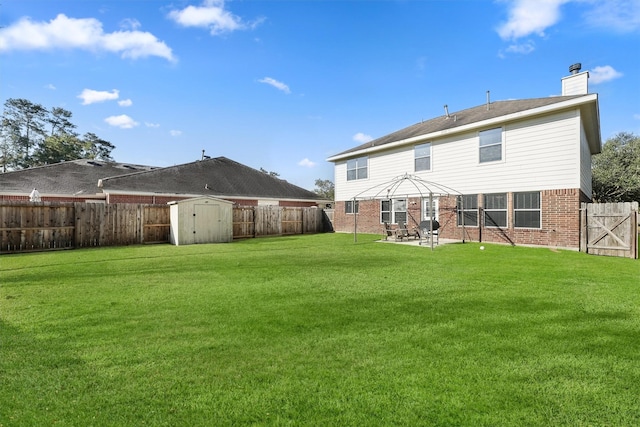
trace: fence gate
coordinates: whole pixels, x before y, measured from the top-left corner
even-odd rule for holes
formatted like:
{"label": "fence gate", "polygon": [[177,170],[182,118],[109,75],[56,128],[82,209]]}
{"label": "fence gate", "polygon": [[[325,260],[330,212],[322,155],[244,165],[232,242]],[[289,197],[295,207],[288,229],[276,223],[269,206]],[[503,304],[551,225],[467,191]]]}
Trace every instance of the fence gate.
{"label": "fence gate", "polygon": [[638,202],[626,202],[624,203],[582,203],[581,212],[581,224],[580,251],[596,255],[625,257],[638,259]]}

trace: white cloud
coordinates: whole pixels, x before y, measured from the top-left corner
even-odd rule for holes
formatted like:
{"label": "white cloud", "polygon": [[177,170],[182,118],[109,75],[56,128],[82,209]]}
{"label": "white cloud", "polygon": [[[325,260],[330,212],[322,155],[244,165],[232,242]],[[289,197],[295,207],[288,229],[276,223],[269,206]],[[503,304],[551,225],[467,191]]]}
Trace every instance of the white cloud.
{"label": "white cloud", "polygon": [[513,40],[533,34],[544,36],[544,31],[551,26],[560,20],[560,7],[570,0],[514,0],[509,2],[510,6],[509,15],[509,20],[498,27],[498,33],[503,40]]}
{"label": "white cloud", "polygon": [[530,41],[523,43],[519,43],[513,44],[507,47],[505,51],[509,53],[520,54],[526,55],[534,51],[535,50],[535,46],[534,42]]}
{"label": "white cloud", "polygon": [[119,101],[118,100],[118,105],[122,107],[128,107],[132,105],[133,103],[131,99],[127,99]]}
{"label": "white cloud", "polygon": [[594,26],[605,28],[608,30],[622,32],[630,32],[640,30],[640,2],[636,0],[596,0],[594,6],[594,8],[586,13],[587,22]]}
{"label": "white cloud", "polygon": [[356,133],[352,138],[354,141],[362,143],[365,143],[370,141],[374,139],[369,135],[359,132],[360,133]]}
{"label": "white cloud", "polygon": [[183,132],[179,130],[170,130],[169,132],[172,137],[176,137],[181,136]]}
{"label": "white cloud", "polygon": [[315,167],[316,163],[312,161],[307,158],[305,158],[298,162],[299,167],[300,166],[302,166],[306,167],[311,168]]}
{"label": "white cloud", "polygon": [[120,28],[127,30],[136,30],[141,27],[141,23],[136,19],[131,18],[127,18],[123,20],[122,20],[120,24]]}
{"label": "white cloud", "polygon": [[205,0],[201,6],[188,6],[184,9],[171,11],[167,16],[180,25],[186,27],[192,27],[205,28],[209,30],[211,35],[216,35],[250,28],[254,28],[262,22],[262,19],[247,23],[244,23],[241,18],[226,10],[224,0]]}
{"label": "white cloud", "polygon": [[57,88],[52,84],[48,84],[44,86],[46,87],[44,88],[51,90],[56,90]]}
{"label": "white cloud", "polygon": [[153,128],[159,128],[160,126],[160,124],[153,123],[147,122],[144,123],[146,127]]}
{"label": "white cloud", "polygon": [[259,82],[263,83],[268,84],[288,94],[292,93],[291,92],[289,87],[285,84],[270,77],[266,77],[264,78],[259,80]]}
{"label": "white cloud", "polygon": [[119,95],[119,91],[114,88],[111,92],[105,91],[99,91],[88,89],[84,89],[81,94],[77,96],[79,98],[83,100],[82,105],[86,105],[108,101],[118,99]]}
{"label": "white cloud", "polygon": [[79,49],[93,52],[100,51],[120,53],[121,57],[134,59],[151,56],[158,56],[171,61],[175,60],[171,49],[164,42],[160,41],[151,33],[138,31],[120,31],[109,33],[104,32],[100,21],[93,18],[84,18],[80,19],[70,18],[60,13],[57,17],[47,22],[36,22],[26,17],[7,27],[0,29],[0,51],[23,50],[38,50]]}
{"label": "white cloud", "polygon": [[129,129],[135,127],[139,125],[139,123],[135,121],[130,117],[126,115],[121,115],[117,116],[112,116],[105,118],[105,122],[112,126],[117,127],[124,129]]}
{"label": "white cloud", "polygon": [[620,78],[623,74],[617,71],[612,67],[608,65],[604,66],[598,66],[589,71],[589,81],[593,84],[597,84]]}
{"label": "white cloud", "polygon": [[501,0],[508,5],[508,20],[500,25],[496,29],[502,40],[514,40],[532,35],[544,36],[547,29],[560,21],[562,17],[561,9],[564,4],[573,3],[582,8],[582,17],[585,22],[593,26],[604,28],[610,32],[631,32],[640,30],[640,1],[636,0]]}
{"label": "white cloud", "polygon": [[561,18],[560,7],[571,0],[513,0],[508,2],[510,6],[508,21],[499,26],[497,31],[501,38],[505,40],[513,40],[533,34],[544,36],[544,31],[549,27],[557,23]]}

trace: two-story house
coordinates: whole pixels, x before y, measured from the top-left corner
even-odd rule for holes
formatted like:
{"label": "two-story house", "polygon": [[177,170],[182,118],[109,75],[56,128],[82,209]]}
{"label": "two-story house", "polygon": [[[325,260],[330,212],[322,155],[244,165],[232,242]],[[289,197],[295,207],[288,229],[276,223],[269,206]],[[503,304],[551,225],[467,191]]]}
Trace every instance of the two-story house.
{"label": "two-story house", "polygon": [[[588,93],[588,72],[580,72],[580,64],[570,67],[571,74],[562,79],[562,96],[490,102],[488,93],[486,104],[450,113],[445,106],[445,115],[416,124],[327,158],[335,165],[335,202],[334,227],[336,231],[353,232],[356,223],[358,232],[380,233],[384,222],[395,224],[401,221],[411,227],[433,216],[440,222],[440,238],[461,239],[578,248],[580,227],[580,203],[590,201],[592,195],[591,156],[601,151],[598,95]],[[394,177],[408,176],[454,190],[446,193],[437,192],[426,198],[424,192],[406,191],[394,186]],[[366,189],[384,187],[389,182],[387,194],[371,196]]]}

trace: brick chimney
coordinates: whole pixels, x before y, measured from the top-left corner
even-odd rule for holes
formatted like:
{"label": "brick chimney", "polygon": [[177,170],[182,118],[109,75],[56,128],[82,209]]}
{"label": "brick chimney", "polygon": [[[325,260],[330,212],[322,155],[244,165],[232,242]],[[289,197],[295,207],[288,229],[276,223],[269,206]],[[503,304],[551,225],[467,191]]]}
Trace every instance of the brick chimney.
{"label": "brick chimney", "polygon": [[572,75],[562,78],[562,96],[577,95],[584,95],[588,94],[588,81],[589,75],[588,71],[580,72],[581,68],[581,63],[577,63],[570,66],[569,70]]}

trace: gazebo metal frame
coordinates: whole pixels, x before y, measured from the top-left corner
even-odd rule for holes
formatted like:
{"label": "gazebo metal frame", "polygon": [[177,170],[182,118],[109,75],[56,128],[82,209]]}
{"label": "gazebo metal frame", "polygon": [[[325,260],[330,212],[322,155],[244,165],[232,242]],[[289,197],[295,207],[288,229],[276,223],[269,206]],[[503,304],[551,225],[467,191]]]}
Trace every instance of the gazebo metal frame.
{"label": "gazebo metal frame", "polygon": [[[354,209],[358,200],[391,200],[401,194],[408,199],[411,197],[429,198],[429,206],[433,207],[433,200],[434,196],[462,196],[462,193],[445,185],[430,181],[425,180],[418,176],[406,173],[403,175],[399,175],[388,181],[378,184],[363,191],[357,194],[352,198]],[[357,216],[359,215],[354,214],[354,242],[357,242]],[[464,224],[464,215],[462,215],[462,228],[463,244],[465,235]],[[433,211],[430,223],[430,235],[433,235],[433,218]],[[463,201],[460,197],[460,209],[463,210]],[[433,238],[430,239],[431,250],[433,250]],[[422,234],[420,234],[420,246],[422,243]]]}

